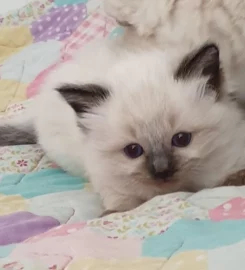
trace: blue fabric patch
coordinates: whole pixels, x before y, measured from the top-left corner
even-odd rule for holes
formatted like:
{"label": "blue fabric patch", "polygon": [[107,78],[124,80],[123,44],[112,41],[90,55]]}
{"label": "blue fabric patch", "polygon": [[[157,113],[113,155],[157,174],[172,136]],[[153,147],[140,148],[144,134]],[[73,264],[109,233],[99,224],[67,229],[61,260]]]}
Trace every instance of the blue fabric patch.
{"label": "blue fabric patch", "polygon": [[55,4],[58,6],[71,5],[73,4],[86,3],[89,1],[87,0],[55,0]]}
{"label": "blue fabric patch", "polygon": [[148,238],[144,241],[142,250],[143,256],[152,257],[161,257],[170,258],[174,254],[180,252],[195,250],[207,250],[219,248],[225,246],[231,245],[239,242],[245,239],[245,220],[215,222],[208,220],[203,221],[187,220],[180,220],[171,226],[164,234]]}
{"label": "blue fabric patch", "polygon": [[25,83],[29,83],[33,81],[41,72],[57,62],[60,58],[61,54],[62,43],[54,40],[49,40],[51,41],[34,43],[26,47],[19,52],[13,55],[4,62],[0,68],[1,78],[2,79],[18,81]]}
{"label": "blue fabric patch", "polygon": [[109,36],[110,39],[112,39],[116,38],[124,33],[124,29],[122,27],[118,27],[112,31]]}
{"label": "blue fabric patch", "polygon": [[46,169],[38,172],[34,172],[26,174],[14,174],[3,176],[2,180],[0,183],[0,193],[7,195],[14,195],[18,194],[25,198],[31,198],[42,195],[66,191],[78,190],[83,189],[87,181],[84,179],[72,176],[59,169]]}
{"label": "blue fabric patch", "polygon": [[4,258],[8,256],[9,256],[16,246],[16,244],[10,244],[12,245],[0,246],[0,258]]}

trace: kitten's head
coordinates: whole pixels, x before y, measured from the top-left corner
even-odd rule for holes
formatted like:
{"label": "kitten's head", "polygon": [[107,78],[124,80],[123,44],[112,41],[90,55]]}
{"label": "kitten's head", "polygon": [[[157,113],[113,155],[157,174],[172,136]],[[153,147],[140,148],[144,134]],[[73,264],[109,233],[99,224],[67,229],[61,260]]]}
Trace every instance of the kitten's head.
{"label": "kitten's head", "polygon": [[[223,92],[225,87],[224,75],[220,66],[219,49],[211,43],[185,56],[179,64],[174,67],[168,64],[165,52],[143,52],[137,55],[131,55],[122,60],[109,72],[103,85],[81,85],[82,91],[63,91],[65,97],[81,117],[79,121],[87,137],[86,154],[87,152],[86,166],[92,181],[98,189],[110,186],[121,194],[128,194],[137,196],[145,200],[157,195],[184,189],[193,190],[219,185],[236,160],[233,152],[239,148],[235,142],[235,131],[241,120],[241,115],[235,104],[230,101]],[[66,86],[70,89],[79,86]]]}

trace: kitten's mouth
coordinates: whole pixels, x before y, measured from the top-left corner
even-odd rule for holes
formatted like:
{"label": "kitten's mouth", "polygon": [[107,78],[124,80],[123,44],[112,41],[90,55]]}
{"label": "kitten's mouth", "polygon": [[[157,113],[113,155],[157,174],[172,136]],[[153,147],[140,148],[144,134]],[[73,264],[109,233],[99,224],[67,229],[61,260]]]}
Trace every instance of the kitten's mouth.
{"label": "kitten's mouth", "polygon": [[171,177],[167,177],[167,178],[162,179],[164,178],[159,178],[155,179],[156,182],[160,184],[170,184],[175,180]]}
{"label": "kitten's mouth", "polygon": [[156,182],[163,183],[170,183],[175,179],[173,178],[176,172],[176,170],[170,169],[172,170],[167,170],[162,172],[156,173],[155,172],[154,178]]}

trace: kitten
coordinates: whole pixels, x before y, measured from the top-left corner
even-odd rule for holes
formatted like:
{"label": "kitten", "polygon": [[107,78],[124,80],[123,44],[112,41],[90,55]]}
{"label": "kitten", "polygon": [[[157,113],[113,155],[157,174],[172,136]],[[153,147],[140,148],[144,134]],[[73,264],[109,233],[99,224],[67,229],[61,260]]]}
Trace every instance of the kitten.
{"label": "kitten", "polygon": [[244,48],[245,40],[245,1],[241,0],[168,0],[104,0],[105,7],[106,11],[125,27],[125,34],[123,38],[124,44],[133,44],[135,47],[138,44],[147,43],[167,50],[175,47],[176,50],[184,47],[190,51],[196,48],[206,42],[214,42],[219,46],[221,57],[222,67],[226,75],[227,82],[231,84],[228,89],[236,90],[237,95],[245,101],[245,79],[244,75],[245,65],[245,52]]}
{"label": "kitten", "polygon": [[100,193],[107,212],[129,210],[158,195],[181,190],[195,191],[205,188],[211,188],[222,184],[229,175],[245,167],[244,139],[245,124],[241,111],[233,101],[223,94],[226,90],[226,75],[220,66],[219,49],[215,44],[208,44],[188,53],[178,51],[178,57],[174,57],[177,51],[165,52],[155,49],[135,52],[126,50],[111,41],[102,43],[99,42],[84,48],[79,57],[61,66],[50,75],[39,94],[35,99],[30,112],[19,119],[2,122],[0,130],[0,145],[38,142],[50,158],[70,173],[77,175],[86,175],[92,183],[96,191]]}

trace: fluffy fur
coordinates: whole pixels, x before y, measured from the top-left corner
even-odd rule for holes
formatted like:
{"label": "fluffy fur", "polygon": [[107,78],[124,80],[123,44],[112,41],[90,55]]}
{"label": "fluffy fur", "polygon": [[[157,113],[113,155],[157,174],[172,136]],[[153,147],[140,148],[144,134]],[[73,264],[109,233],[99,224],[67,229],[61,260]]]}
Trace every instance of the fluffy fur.
{"label": "fluffy fur", "polygon": [[[42,87],[42,91],[34,100],[28,120],[34,127],[37,140],[51,159],[55,161],[64,169],[75,175],[86,174],[95,188],[101,195],[106,209],[118,211],[129,210],[157,195],[182,190],[196,190],[215,187],[223,182],[227,175],[244,168],[245,163],[244,142],[245,124],[241,112],[229,98],[221,95],[226,87],[225,80],[215,85],[213,78],[223,75],[219,65],[218,49],[214,46],[203,48],[199,51],[189,54],[178,52],[178,57],[160,50],[144,50],[136,52],[128,51],[113,43],[98,42],[86,48],[72,61],[63,65],[53,72]],[[159,158],[166,157],[166,153],[170,153],[175,165],[175,174],[169,179],[155,179],[149,171],[149,157]],[[192,143],[186,148],[171,147],[172,135],[182,131],[192,132]],[[123,150],[129,143],[138,143],[143,146],[145,153],[137,159],[128,159]],[[91,88],[91,84],[107,90],[102,95],[96,96],[99,89]],[[97,102],[91,102],[88,91],[94,91]],[[71,97],[76,91],[81,93],[81,101],[79,101],[79,94],[75,93],[76,98]],[[0,129],[2,136],[5,131]]]}
{"label": "fluffy fur", "polygon": [[245,36],[245,1],[239,0],[178,0],[105,0],[105,10],[121,24],[126,27],[126,33],[124,36],[124,43],[136,45],[144,43],[145,44],[157,46],[163,49],[175,48],[177,50],[183,47],[190,51],[206,42],[215,42],[220,48],[222,64],[226,74],[227,82],[232,84],[228,89],[236,90],[238,94],[241,98],[245,99],[245,81],[244,77],[245,63],[245,54],[244,50]]}

